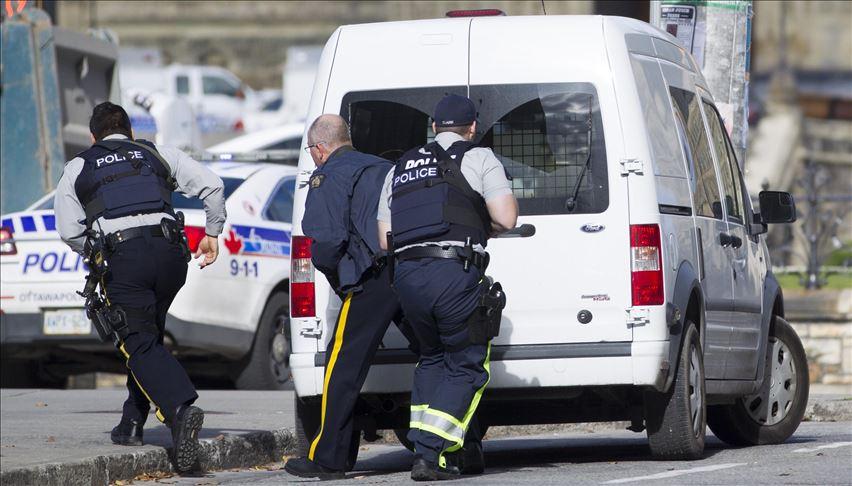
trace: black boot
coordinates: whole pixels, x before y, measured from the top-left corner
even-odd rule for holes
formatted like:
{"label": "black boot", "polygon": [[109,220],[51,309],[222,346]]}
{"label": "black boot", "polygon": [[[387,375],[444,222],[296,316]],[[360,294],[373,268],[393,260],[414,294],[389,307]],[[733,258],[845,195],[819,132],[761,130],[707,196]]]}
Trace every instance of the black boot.
{"label": "black boot", "polygon": [[411,479],[415,481],[436,481],[457,479],[460,475],[459,470],[456,466],[448,464],[447,467],[441,467],[437,464],[427,462],[424,458],[419,457],[414,460],[411,473]]}
{"label": "black boot", "polygon": [[175,466],[177,471],[181,473],[192,471],[196,464],[200,450],[200,445],[198,441],[198,435],[202,427],[204,418],[204,414],[203,410],[195,406],[189,405],[185,405],[180,407],[171,426],[173,442]]}
{"label": "black boot", "polygon": [[287,461],[285,465],[285,471],[295,476],[305,478],[334,479],[342,479],[346,476],[344,472],[327,468],[316,463],[306,458],[295,458]]}
{"label": "black boot", "polygon": [[111,430],[111,439],[114,444],[129,446],[139,446],[143,445],[143,431],[144,421],[140,421],[135,419],[127,419],[123,418],[118,425]]}

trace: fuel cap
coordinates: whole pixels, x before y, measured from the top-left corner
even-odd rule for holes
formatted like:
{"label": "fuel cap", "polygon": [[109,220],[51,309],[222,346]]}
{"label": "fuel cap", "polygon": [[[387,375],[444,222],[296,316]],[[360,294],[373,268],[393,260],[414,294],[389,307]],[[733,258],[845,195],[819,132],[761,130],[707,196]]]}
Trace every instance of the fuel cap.
{"label": "fuel cap", "polygon": [[584,310],[586,309],[580,311],[577,315],[578,320],[581,324],[585,324],[590,323],[593,317],[592,313],[588,310]]}

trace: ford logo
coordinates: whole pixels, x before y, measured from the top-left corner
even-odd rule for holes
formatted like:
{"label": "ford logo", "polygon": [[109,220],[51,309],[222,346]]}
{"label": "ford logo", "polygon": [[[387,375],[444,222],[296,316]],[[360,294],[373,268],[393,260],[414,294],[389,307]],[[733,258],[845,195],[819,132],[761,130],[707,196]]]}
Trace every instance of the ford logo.
{"label": "ford logo", "polygon": [[605,225],[595,224],[586,224],[581,227],[581,231],[588,233],[596,233],[601,231],[605,229]]}

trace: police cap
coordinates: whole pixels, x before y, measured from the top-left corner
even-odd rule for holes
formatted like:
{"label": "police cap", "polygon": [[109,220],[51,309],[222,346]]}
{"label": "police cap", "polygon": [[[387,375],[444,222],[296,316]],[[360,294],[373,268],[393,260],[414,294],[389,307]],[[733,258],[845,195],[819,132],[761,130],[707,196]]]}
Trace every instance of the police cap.
{"label": "police cap", "polygon": [[438,127],[447,127],[464,126],[472,124],[476,119],[476,109],[473,101],[466,97],[453,94],[450,94],[441,99],[435,107],[434,120]]}

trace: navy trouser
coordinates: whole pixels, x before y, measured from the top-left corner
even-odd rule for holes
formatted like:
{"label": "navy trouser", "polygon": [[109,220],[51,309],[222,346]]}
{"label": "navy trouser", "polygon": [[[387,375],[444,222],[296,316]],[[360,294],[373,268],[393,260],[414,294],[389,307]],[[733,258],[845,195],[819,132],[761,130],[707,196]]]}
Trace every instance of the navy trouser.
{"label": "navy trouser", "polygon": [[346,469],[346,461],[353,433],[353,411],[376,351],[391,321],[400,322],[402,315],[398,300],[390,286],[387,268],[362,281],[362,291],[346,294],[332,336],[327,348],[321,411],[321,426],[309,449],[308,458],[325,467],[341,471]]}
{"label": "navy trouser", "polygon": [[128,322],[132,330],[120,347],[128,369],[127,387],[129,395],[123,407],[123,419],[132,419],[145,422],[152,402],[157,410],[157,418],[165,423],[170,424],[180,405],[194,402],[198,396],[193,385],[185,371],[178,361],[163,345],[164,330],[167,311],[176,295],[185,282],[187,267],[180,246],[168,242],[164,237],[154,237],[146,234],[119,244],[107,257],[109,271],[104,280],[107,298],[110,304],[120,306],[128,312]]}
{"label": "navy trouser", "polygon": [[409,439],[414,443],[416,454],[433,463],[444,465],[444,453],[456,451],[463,446],[466,436],[468,440],[481,440],[471,423],[483,391],[489,380],[489,359],[490,345],[473,345],[469,343],[466,321],[479,303],[481,272],[473,266],[466,273],[460,260],[424,258],[399,262],[396,269],[394,286],[399,296],[403,310],[417,337],[420,348],[420,359],[415,370],[411,401],[411,417]]}

